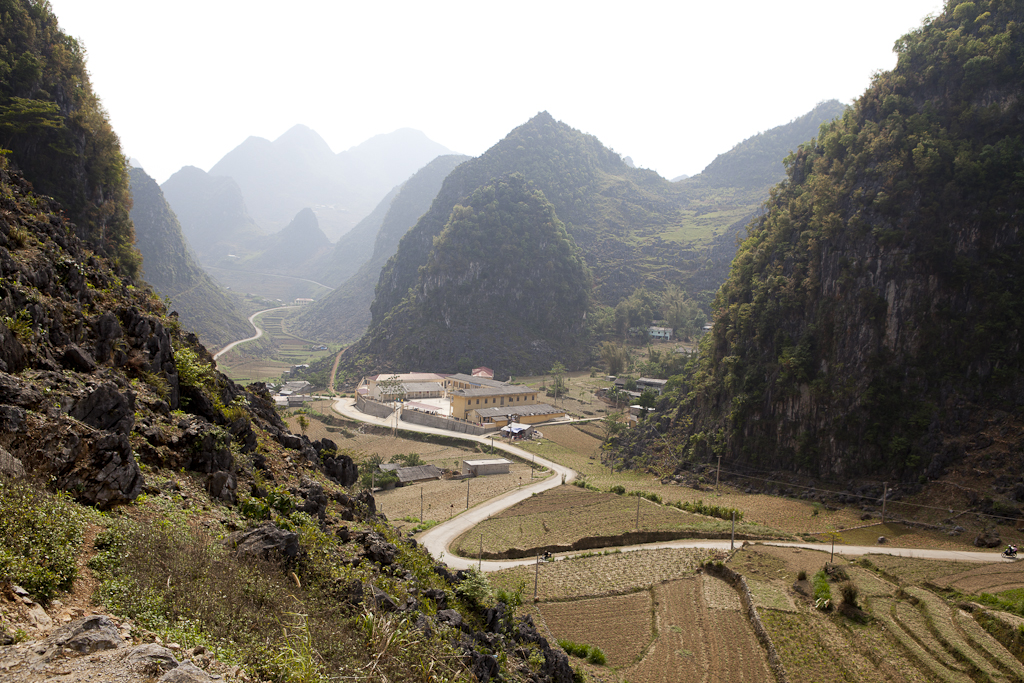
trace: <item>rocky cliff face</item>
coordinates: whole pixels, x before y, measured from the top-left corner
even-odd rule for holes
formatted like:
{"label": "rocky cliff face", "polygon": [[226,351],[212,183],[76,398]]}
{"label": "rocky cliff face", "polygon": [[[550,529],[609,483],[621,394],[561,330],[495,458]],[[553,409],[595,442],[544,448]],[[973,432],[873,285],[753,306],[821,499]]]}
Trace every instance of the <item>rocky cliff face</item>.
{"label": "rocky cliff face", "polygon": [[[0,452],[7,471],[21,470],[69,492],[82,502],[107,507],[135,499],[145,484],[139,462],[211,474],[212,494],[231,498],[240,452],[257,468],[268,448],[295,448],[314,461],[326,463],[333,454],[322,444],[289,434],[259,385],[247,391],[213,370],[210,357],[193,334],[182,331],[175,317],[168,317],[161,301],[148,287],[116,275],[106,260],[91,253],[76,236],[56,205],[36,195],[21,176],[0,168]],[[327,468],[334,474],[346,470],[335,463]],[[354,472],[347,472],[347,484],[354,482]]]}
{"label": "rocky cliff face", "polygon": [[[823,128],[817,141],[791,157],[788,181],[776,188],[762,218],[752,224],[717,300],[713,333],[705,340],[701,367],[688,383],[689,397],[658,429],[674,431],[690,455],[721,453],[738,462],[791,468],[817,475],[852,476],[869,472],[912,479],[936,474],[961,455],[977,425],[1019,409],[1024,397],[1020,335],[1024,319],[1024,268],[1021,264],[1021,191],[1024,187],[1024,93],[1017,74],[1024,63],[1024,4],[1017,2],[976,2],[957,5],[897,43],[898,67],[877,80],[842,120]],[[624,451],[635,454],[645,438],[637,436]]]}

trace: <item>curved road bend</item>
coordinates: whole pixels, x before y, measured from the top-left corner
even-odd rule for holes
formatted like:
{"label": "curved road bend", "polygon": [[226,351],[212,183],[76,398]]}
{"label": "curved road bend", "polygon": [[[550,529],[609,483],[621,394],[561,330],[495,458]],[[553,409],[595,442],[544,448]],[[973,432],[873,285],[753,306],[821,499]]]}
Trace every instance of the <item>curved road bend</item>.
{"label": "curved road bend", "polygon": [[[454,568],[464,568],[459,563],[466,560],[450,555],[445,557],[451,542],[460,535],[485,519],[537,493],[559,486],[564,478],[566,483],[573,481],[577,473],[573,470],[512,445],[494,441],[494,447],[553,470],[554,474],[550,477],[498,496],[460,513],[447,522],[441,523],[421,534],[418,541],[436,558],[445,560],[448,565]],[[345,398],[335,402],[334,407],[336,411],[351,419],[387,427],[394,426],[394,417],[378,418],[361,412],[355,406],[355,399]],[[455,436],[488,445],[492,443],[490,437],[454,433],[450,431],[402,422],[403,429],[447,436]]]}
{"label": "curved road bend", "polygon": [[[538,483],[498,496],[461,513],[447,522],[441,523],[421,534],[419,540],[435,558],[441,560],[452,569],[466,569],[479,566],[485,572],[536,563],[536,558],[480,561],[448,554],[448,546],[459,536],[487,518],[539,492],[561,485],[561,475],[566,475],[566,482],[573,481],[576,471],[536,456],[536,462],[554,470],[555,475]],[[999,553],[991,552],[901,548],[882,546],[854,546],[842,545],[835,550],[842,556],[859,556],[869,554],[884,554],[909,558],[974,562],[996,562],[1002,559]],[[622,552],[668,548],[703,548],[729,551],[731,543],[729,539],[681,539],[679,540],[617,547]],[[379,418],[362,413],[356,408],[354,399],[340,399],[334,405],[336,411],[354,420],[390,427],[394,424],[393,417]],[[490,444],[489,437],[458,434],[449,431],[402,422],[404,429],[459,437]],[[822,551],[827,552],[830,546],[823,543],[810,543],[757,541],[762,544]],[[496,447],[528,459],[534,458],[533,454],[516,447],[495,442]],[[579,553],[575,551],[556,555],[560,557],[569,557]],[[603,548],[595,551],[610,551],[616,548]]]}
{"label": "curved road bend", "polygon": [[256,312],[249,317],[249,322],[256,331],[256,334],[250,337],[232,342],[227,345],[215,354],[212,359],[215,361],[221,356],[231,350],[236,346],[242,343],[255,340],[261,337],[264,333],[262,329],[255,324],[255,318],[263,313],[285,309],[295,308],[297,306],[281,306]]}

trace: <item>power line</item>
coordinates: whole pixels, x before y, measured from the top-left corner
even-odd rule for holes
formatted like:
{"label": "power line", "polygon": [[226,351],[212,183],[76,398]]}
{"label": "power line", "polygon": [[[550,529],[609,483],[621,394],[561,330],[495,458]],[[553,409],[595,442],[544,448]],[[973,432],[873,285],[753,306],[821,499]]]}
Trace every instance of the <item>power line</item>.
{"label": "power line", "polygon": [[[725,471],[726,474],[742,478],[807,490],[811,490],[824,495],[841,495],[848,498],[853,497],[874,501],[877,497],[858,494],[852,494],[811,487],[775,480]],[[1019,517],[1009,517],[1002,515],[997,515],[969,510],[957,510],[946,507],[929,506],[923,504],[898,501],[893,501],[895,504],[915,508],[941,511],[953,515],[973,514],[982,517],[1013,522],[1017,521]]]}

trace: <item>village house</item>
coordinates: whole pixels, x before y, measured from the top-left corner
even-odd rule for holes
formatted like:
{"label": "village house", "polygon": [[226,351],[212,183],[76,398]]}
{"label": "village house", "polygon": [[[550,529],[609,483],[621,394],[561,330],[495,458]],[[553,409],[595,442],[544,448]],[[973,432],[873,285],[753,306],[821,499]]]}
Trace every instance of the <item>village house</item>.
{"label": "village house", "polygon": [[511,461],[501,458],[495,459],[465,460],[462,463],[462,474],[470,476],[480,476],[496,474],[508,474],[510,470]]}
{"label": "village house", "polygon": [[672,337],[673,328],[652,326],[647,329],[650,337],[651,338],[657,340],[670,341]]}
{"label": "village house", "polygon": [[471,410],[467,420],[498,428],[508,425],[510,421],[526,425],[546,422],[566,416],[565,411],[554,407],[548,404],[532,404],[528,405],[511,405],[503,407],[484,408]]}
{"label": "village house", "polygon": [[[401,384],[396,393],[408,395],[410,390],[414,391],[418,398],[441,397],[444,390],[442,384],[446,376],[435,373],[383,373],[371,376],[364,377],[357,387],[356,392],[365,397],[380,401],[394,400],[394,396],[383,396],[378,383],[395,378]],[[429,387],[425,385],[437,385]]]}

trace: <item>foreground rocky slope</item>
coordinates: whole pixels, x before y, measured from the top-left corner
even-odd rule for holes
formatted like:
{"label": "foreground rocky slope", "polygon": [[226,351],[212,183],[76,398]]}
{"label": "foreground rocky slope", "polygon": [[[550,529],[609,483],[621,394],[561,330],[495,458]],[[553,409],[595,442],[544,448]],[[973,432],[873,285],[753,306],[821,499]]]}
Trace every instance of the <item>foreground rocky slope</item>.
{"label": "foreground rocky slope", "polygon": [[[0,472],[0,577],[10,598],[0,601],[1,642],[32,637],[34,643],[0,651],[0,680],[43,680],[61,670],[80,679],[131,680],[133,674],[168,680],[210,680],[200,666],[175,666],[164,650],[128,648],[148,642],[188,642],[188,651],[171,650],[221,675],[229,671],[267,680],[295,680],[298,671],[316,671],[318,676],[375,670],[394,680],[428,680],[436,670],[455,680],[489,680],[500,673],[506,680],[571,681],[574,676],[564,653],[550,648],[528,621],[515,618],[513,595],[493,595],[470,574],[451,574],[377,515],[372,495],[352,492],[358,468],[330,439],[314,441],[288,432],[259,385],[244,390],[213,370],[208,352],[168,314],[152,290],[116,275],[104,259],[88,251],[51,201],[37,196],[20,176],[0,167]],[[80,648],[67,644],[79,636],[53,629],[71,618],[91,643]],[[80,619],[97,610],[117,617],[117,622],[83,625]],[[76,658],[107,647],[121,654],[82,661]],[[71,611],[52,597],[70,589]],[[113,629],[106,645],[93,639],[101,628]],[[387,632],[402,634],[402,649],[392,648]],[[203,657],[204,648],[216,648],[220,658]],[[42,484],[62,494],[54,497],[37,489]],[[302,650],[294,633],[306,633]]]}

